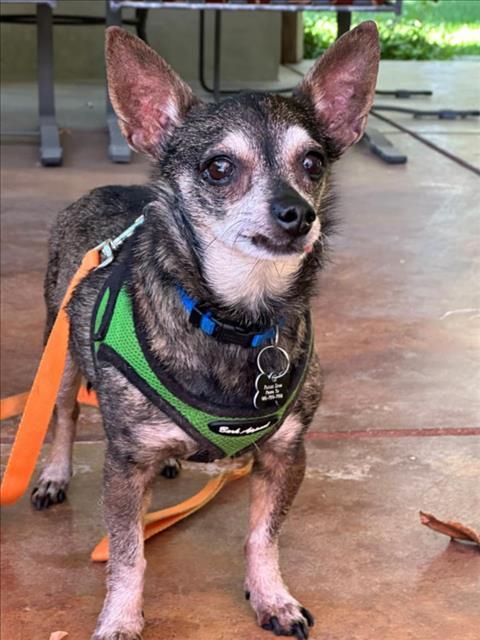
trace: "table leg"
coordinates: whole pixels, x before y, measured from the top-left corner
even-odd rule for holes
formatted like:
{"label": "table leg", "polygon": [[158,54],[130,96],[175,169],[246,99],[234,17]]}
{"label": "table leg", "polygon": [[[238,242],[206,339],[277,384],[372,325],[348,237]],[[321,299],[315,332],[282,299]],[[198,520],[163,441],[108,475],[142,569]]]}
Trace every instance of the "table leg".
{"label": "table leg", "polygon": [[199,41],[198,70],[199,82],[204,90],[209,93],[213,93],[215,102],[219,102],[221,97],[221,83],[220,78],[221,56],[221,10],[214,10],[214,37],[213,54],[214,58],[213,63],[213,89],[207,85],[205,77],[205,10],[199,10]]}
{"label": "table leg", "polygon": [[405,164],[408,159],[406,155],[397,150],[387,137],[377,129],[368,125],[367,126],[362,139],[362,143],[367,146],[372,153],[377,156],[383,161],[388,164]]}
{"label": "table leg", "polygon": [[220,78],[221,47],[221,20],[222,14],[220,10],[215,10],[214,15],[214,57],[213,80],[213,93],[215,102],[219,102],[221,97]]}
{"label": "table leg", "polygon": [[[106,111],[109,141],[108,152],[111,160],[116,163],[128,163],[131,159],[131,150],[125,140],[119,128],[118,121],[108,94],[108,87],[107,85],[106,107]],[[106,26],[122,26],[122,22],[121,9],[113,11],[108,0],[106,0]]]}
{"label": "table leg", "polygon": [[342,35],[350,30],[351,26],[351,18],[352,20],[351,12],[347,11],[336,11],[337,19],[337,39]]}
{"label": "table leg", "polygon": [[40,151],[41,163],[45,166],[57,166],[61,164],[63,155],[60,143],[59,131],[55,116],[54,85],[52,8],[46,4],[37,4],[37,65],[38,87],[39,115],[40,139]]}

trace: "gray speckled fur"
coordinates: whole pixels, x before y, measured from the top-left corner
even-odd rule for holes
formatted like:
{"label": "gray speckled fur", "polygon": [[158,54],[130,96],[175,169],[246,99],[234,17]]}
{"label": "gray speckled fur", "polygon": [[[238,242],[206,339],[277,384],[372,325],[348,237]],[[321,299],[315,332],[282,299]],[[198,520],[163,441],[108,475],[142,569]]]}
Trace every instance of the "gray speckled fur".
{"label": "gray speckled fur", "polygon": [[[256,350],[220,343],[204,335],[189,323],[174,286],[177,282],[198,299],[205,300],[218,316],[242,322],[261,322],[270,324],[281,315],[285,321],[280,343],[288,350],[294,364],[298,357],[305,330],[303,316],[315,287],[317,273],[324,260],[325,241],[317,242],[288,289],[279,299],[267,299],[257,314],[246,308],[224,308],[204,278],[203,252],[195,227],[221,215],[225,205],[211,193],[202,194],[200,180],[196,192],[188,195],[188,203],[175,177],[188,166],[193,174],[204,147],[226,134],[223,122],[228,119],[230,129],[249,128],[252,136],[272,146],[280,129],[296,124],[309,128],[312,136],[318,137],[304,110],[295,102],[277,96],[247,95],[216,106],[196,107],[178,131],[160,165],[155,166],[149,187],[109,187],[96,189],[60,214],[52,233],[46,295],[49,317],[53,317],[68,282],[85,251],[106,238],[116,236],[141,213],[145,212],[146,222],[135,234],[131,263],[134,300],[140,312],[151,348],[170,372],[197,396],[228,403],[233,396],[239,403],[248,403],[252,397],[256,370]],[[103,364],[96,373],[92,362],[89,331],[92,309],[101,286],[110,271],[108,267],[90,274],[77,288],[69,306],[71,322],[71,349],[84,374],[98,391],[109,439],[130,459],[145,455],[136,449],[136,431],[141,423],[160,419],[160,412],[144,397],[135,402],[118,403],[117,385],[123,390],[131,387],[120,374]],[[314,359],[303,390],[293,411],[302,416],[307,427],[318,403],[321,391],[321,379],[319,365]],[[319,196],[317,212],[322,221],[323,240],[331,226],[332,195],[329,186],[330,176],[328,168],[324,178],[316,187]],[[278,165],[271,168],[273,178],[279,174]],[[108,375],[108,385],[102,384],[103,375]],[[125,254],[122,250],[117,259],[122,260]]]}
{"label": "gray speckled fur", "polygon": [[[122,248],[116,260],[130,260],[129,292],[151,349],[173,376],[191,391],[192,398],[213,399],[220,403],[251,404],[256,373],[256,350],[218,342],[190,325],[174,285],[179,284],[193,297],[208,304],[214,315],[239,323],[273,325],[281,316],[285,322],[279,341],[296,364],[305,333],[305,317],[325,256],[326,242],[332,226],[331,163],[361,135],[373,97],[379,57],[377,30],[369,21],[340,39],[310,71],[294,98],[248,93],[213,106],[200,103],[172,69],[142,42],[117,27],[107,30],[107,67],[110,93],[123,132],[132,146],[156,158],[149,184],[143,187],[107,187],[96,189],[60,214],[51,234],[49,264],[45,284],[48,335],[64,292],[84,253],[105,239],[115,237],[144,212],[146,221],[136,232],[129,252]],[[72,435],[75,419],[73,383],[77,366],[97,390],[107,438],[104,480],[104,507],[110,542],[106,597],[93,638],[97,640],[139,640],[143,626],[142,599],[144,570],[142,516],[148,504],[149,490],[160,464],[168,458],[185,458],[196,452],[197,444],[163,414],[111,365],[91,361],[90,326],[93,306],[111,267],[92,272],[77,287],[67,308],[71,323],[69,371],[61,386],[62,426]],[[318,359],[314,357],[293,410],[280,429],[255,452],[251,488],[250,526],[246,546],[246,591],[260,626],[277,634],[307,639],[313,616],[290,595],[280,575],[278,555],[278,532],[303,478],[305,467],[304,435],[322,395],[322,378]],[[271,210],[273,200],[290,188],[317,214],[307,235],[288,242]],[[235,177],[222,189],[205,179],[204,170],[213,154],[234,157]],[[271,243],[294,255],[293,263],[279,262],[278,282],[267,261],[278,254],[265,255]],[[40,507],[56,502],[48,475],[43,474],[33,500]],[[321,179],[309,179],[303,162],[312,150],[324,159]],[[55,460],[66,470],[60,480],[62,496],[69,479],[70,448],[58,446]],[[263,283],[255,270],[260,262]]]}
{"label": "gray speckled fur", "polygon": [[[115,237],[143,211],[146,217],[145,223],[134,235],[131,262],[131,284],[135,304],[140,312],[151,347],[171,373],[196,395],[227,403],[231,397],[242,403],[252,402],[257,350],[222,344],[204,335],[189,323],[173,284],[178,281],[196,298],[207,301],[216,314],[243,322],[259,321],[270,324],[281,314],[285,321],[280,344],[290,352],[293,363],[297,360],[305,329],[302,318],[314,290],[317,273],[324,260],[325,242],[317,242],[290,286],[280,299],[266,299],[257,314],[246,308],[224,308],[204,278],[203,253],[195,231],[198,217],[218,216],[219,207],[203,199],[195,217],[175,181],[174,163],[183,163],[184,148],[179,157],[171,150],[171,167],[165,160],[163,171],[156,166],[149,187],[108,187],[95,190],[61,213],[53,230],[50,245],[50,262],[46,280],[46,298],[50,325],[67,285],[86,250],[106,238]],[[91,273],[77,288],[68,307],[71,324],[70,351],[86,377],[97,390],[108,442],[104,493],[105,513],[112,549],[107,580],[108,592],[95,637],[102,640],[116,637],[119,611],[118,596],[119,585],[133,584],[132,576],[143,576],[141,544],[134,525],[159,466],[169,457],[182,458],[195,452],[197,444],[171,427],[170,421],[114,368],[106,364],[93,367],[90,342],[90,321],[94,303],[111,267]],[[294,435],[282,440],[282,431],[257,454],[254,473],[260,486],[272,485],[272,504],[252,501],[253,508],[260,508],[268,520],[268,536],[274,544],[284,517],[303,477],[304,465],[303,434],[310,423],[321,396],[322,378],[318,360],[314,356],[303,388],[293,410],[293,416],[298,422]],[[270,618],[279,616],[285,629],[295,629],[299,623],[307,627],[301,606],[286,591],[280,578],[272,577],[271,591],[279,594],[273,603],[255,585],[255,577],[263,570],[279,576],[274,559],[258,567],[254,560],[262,555],[255,546],[249,545],[246,584],[259,624],[267,624]],[[328,171],[317,191],[324,191],[317,208],[325,234],[331,225],[331,191],[327,188],[330,178]],[[130,618],[123,620],[126,639],[136,638],[142,625],[138,603]],[[298,105],[289,112],[283,99],[268,99],[264,102],[270,117],[276,102],[289,123],[296,120]],[[237,109],[236,118],[240,121],[246,107],[238,100],[227,109]],[[126,593],[132,602],[139,597],[140,586]],[[266,127],[257,113],[259,134]],[[121,251],[117,259],[125,259],[125,252]]]}

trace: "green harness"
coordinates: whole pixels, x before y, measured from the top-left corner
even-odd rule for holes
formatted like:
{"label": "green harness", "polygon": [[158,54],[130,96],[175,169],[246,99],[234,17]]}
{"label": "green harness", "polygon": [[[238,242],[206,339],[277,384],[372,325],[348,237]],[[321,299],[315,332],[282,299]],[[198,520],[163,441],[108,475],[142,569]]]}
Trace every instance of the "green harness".
{"label": "green harness", "polygon": [[313,349],[313,339],[310,318],[306,318],[308,329],[300,361],[293,369],[285,402],[273,412],[266,413],[249,406],[223,406],[194,397],[168,373],[150,349],[134,310],[128,288],[126,263],[115,265],[96,302],[92,319],[91,336],[94,359],[97,365],[101,361],[107,362],[115,367],[138,389],[175,423],[199,443],[200,450],[190,459],[200,461],[210,461],[224,457],[240,455],[272,436],[280,427],[289,413],[302,387]]}

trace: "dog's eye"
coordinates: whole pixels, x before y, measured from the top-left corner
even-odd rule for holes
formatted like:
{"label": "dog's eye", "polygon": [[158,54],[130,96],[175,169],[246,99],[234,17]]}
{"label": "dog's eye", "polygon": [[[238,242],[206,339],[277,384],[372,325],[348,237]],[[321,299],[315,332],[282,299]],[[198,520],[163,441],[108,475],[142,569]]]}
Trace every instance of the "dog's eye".
{"label": "dog's eye", "polygon": [[306,173],[313,179],[317,179],[321,177],[323,173],[324,167],[322,157],[317,153],[313,152],[309,152],[304,156],[303,161],[303,167]]}
{"label": "dog's eye", "polygon": [[233,164],[227,157],[216,157],[208,162],[202,173],[203,177],[212,184],[225,184],[232,175],[234,168]]}

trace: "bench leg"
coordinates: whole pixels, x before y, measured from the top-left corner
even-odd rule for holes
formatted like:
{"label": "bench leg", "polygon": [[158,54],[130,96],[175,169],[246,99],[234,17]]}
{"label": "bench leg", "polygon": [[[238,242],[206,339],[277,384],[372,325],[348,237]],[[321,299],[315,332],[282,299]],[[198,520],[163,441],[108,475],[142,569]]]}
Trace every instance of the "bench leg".
{"label": "bench leg", "polygon": [[63,155],[60,143],[59,131],[55,116],[54,87],[53,46],[52,11],[49,5],[38,4],[37,9],[37,63],[40,135],[40,151],[41,163],[45,166],[57,166],[61,164]]}
{"label": "bench leg", "polygon": [[[116,116],[108,94],[108,88],[107,86],[106,109],[107,121],[109,140],[108,153],[111,160],[116,163],[129,163],[131,159],[131,150],[125,140],[120,130]],[[121,9],[113,12],[110,7],[110,3],[106,0],[106,26],[122,26]]]}

